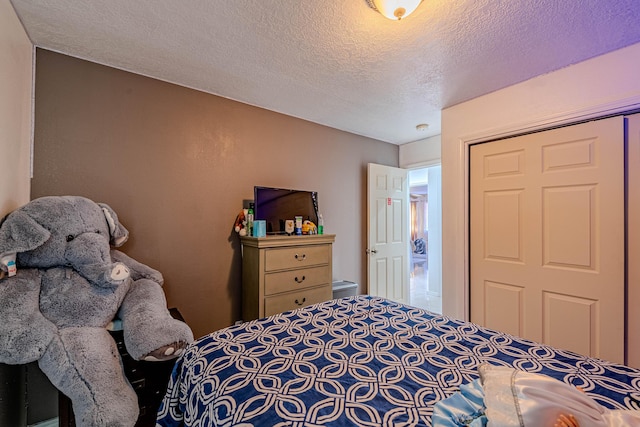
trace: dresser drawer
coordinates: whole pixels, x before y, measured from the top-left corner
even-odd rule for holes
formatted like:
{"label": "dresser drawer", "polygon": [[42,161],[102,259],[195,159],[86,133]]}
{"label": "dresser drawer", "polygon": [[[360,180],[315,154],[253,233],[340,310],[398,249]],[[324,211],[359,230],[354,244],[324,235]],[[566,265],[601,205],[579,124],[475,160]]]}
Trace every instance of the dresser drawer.
{"label": "dresser drawer", "polygon": [[273,271],[285,269],[300,268],[316,265],[324,265],[329,264],[331,255],[331,247],[328,245],[312,245],[305,246],[270,249],[265,252],[265,271]]}
{"label": "dresser drawer", "polygon": [[267,297],[264,300],[264,315],[268,316],[290,310],[321,302],[330,300],[332,295],[331,285],[329,285],[314,288],[310,288],[303,290]]}
{"label": "dresser drawer", "polygon": [[265,295],[269,295],[302,289],[319,285],[331,283],[331,271],[329,266],[321,266],[271,273],[265,274]]}

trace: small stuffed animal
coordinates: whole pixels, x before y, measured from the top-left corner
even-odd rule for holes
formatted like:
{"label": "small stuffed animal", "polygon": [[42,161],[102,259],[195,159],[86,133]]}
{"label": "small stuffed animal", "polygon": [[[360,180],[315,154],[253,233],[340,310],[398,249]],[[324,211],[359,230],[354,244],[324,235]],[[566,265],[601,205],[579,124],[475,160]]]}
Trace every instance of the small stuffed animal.
{"label": "small stuffed animal", "polygon": [[304,220],[302,226],[302,234],[317,234],[317,229],[316,224],[309,220]]}
{"label": "small stuffed animal", "polygon": [[127,352],[136,360],[164,360],[178,357],[194,337],[188,325],[171,317],[166,306],[161,273],[112,248],[121,246],[128,238],[128,232],[119,222],[116,214],[108,205],[96,203],[86,198],[73,196],[52,196],[36,199],[9,214],[0,224],[0,257],[6,277],[0,280],[0,363],[21,364],[37,361],[42,370],[56,387],[71,399],[77,426],[133,426],[138,418],[138,406],[136,394],[124,375],[116,344],[106,328],[116,316],[121,319]]}
{"label": "small stuffed animal", "polygon": [[237,233],[241,236],[246,236],[247,234],[247,227],[246,210],[244,209],[240,211],[240,212],[237,216],[235,221],[234,228],[235,232]]}

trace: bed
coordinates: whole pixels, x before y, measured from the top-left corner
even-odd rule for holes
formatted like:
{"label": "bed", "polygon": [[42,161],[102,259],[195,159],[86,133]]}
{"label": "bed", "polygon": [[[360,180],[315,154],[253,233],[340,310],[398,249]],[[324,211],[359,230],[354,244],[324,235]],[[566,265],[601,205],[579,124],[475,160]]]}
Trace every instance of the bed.
{"label": "bed", "polygon": [[359,296],[330,301],[226,328],[203,337],[193,343],[176,363],[164,398],[158,413],[158,425],[163,426],[374,426],[430,426],[434,404],[458,391],[461,385],[478,378],[477,367],[484,362],[545,374],[582,389],[602,406],[612,409],[640,409],[640,371],[624,366],[553,348],[377,297]]}

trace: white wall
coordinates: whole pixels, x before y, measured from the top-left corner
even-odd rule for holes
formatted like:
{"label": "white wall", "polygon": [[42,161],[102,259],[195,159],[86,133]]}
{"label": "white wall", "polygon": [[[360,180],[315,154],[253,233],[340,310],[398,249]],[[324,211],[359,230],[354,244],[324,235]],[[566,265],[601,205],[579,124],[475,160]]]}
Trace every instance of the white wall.
{"label": "white wall", "polygon": [[441,297],[442,295],[442,198],[441,185],[441,166],[437,166],[429,167],[428,172],[429,193],[428,194],[428,228],[429,232],[428,241],[428,288],[429,292]]}
{"label": "white wall", "polygon": [[425,139],[405,144],[399,146],[399,167],[404,168],[412,168],[420,166],[432,166],[440,163],[441,151],[441,135],[437,135]]}
{"label": "white wall", "polygon": [[30,168],[32,104],[33,47],[8,0],[1,0],[0,5],[0,157],[2,161],[0,167],[0,218],[10,211],[29,201],[30,193]]}
{"label": "white wall", "polygon": [[466,320],[468,315],[467,232],[468,228],[467,205],[468,196],[467,181],[468,147],[472,143],[527,131],[545,128],[640,108],[640,82],[638,71],[640,67],[640,43],[524,82],[444,110],[442,116],[443,252],[443,314]]}

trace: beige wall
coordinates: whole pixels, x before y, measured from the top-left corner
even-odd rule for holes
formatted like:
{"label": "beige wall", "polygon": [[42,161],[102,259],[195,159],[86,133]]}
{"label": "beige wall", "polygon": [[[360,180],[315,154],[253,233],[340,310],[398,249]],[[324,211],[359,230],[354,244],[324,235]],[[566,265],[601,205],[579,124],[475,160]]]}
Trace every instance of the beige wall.
{"label": "beige wall", "polygon": [[0,1],[0,148],[2,163],[0,170],[0,218],[10,211],[29,201],[30,183],[30,159],[32,87],[32,45],[20,23],[9,1]]}
{"label": "beige wall", "polygon": [[441,135],[436,135],[434,136],[399,146],[399,166],[407,169],[431,166],[437,165],[441,163]]}
{"label": "beige wall", "polygon": [[34,177],[32,181],[32,196],[73,194],[86,196],[113,206],[132,238],[121,248],[133,257],[158,269],[164,274],[169,305],[179,308],[197,336],[228,325],[240,318],[241,257],[238,237],[231,229],[244,199],[253,199],[253,185],[318,190],[320,209],[324,216],[326,232],[337,234],[334,249],[334,279],[356,280],[365,291],[366,164],[370,162],[398,166],[398,146],[347,133],[208,94],[39,49],[37,55]]}

